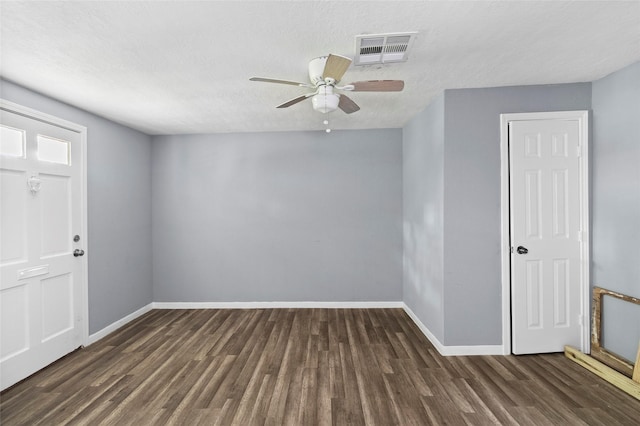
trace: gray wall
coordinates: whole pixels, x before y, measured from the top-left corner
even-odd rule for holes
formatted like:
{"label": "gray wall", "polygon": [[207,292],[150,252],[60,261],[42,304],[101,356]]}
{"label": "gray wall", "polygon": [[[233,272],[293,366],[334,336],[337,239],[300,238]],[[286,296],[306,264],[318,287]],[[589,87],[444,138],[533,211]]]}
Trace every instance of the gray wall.
{"label": "gray wall", "polygon": [[443,326],[444,318],[443,291],[443,243],[444,137],[444,94],[442,94],[405,126],[403,132],[403,226],[404,258],[403,299],[405,303],[421,320],[441,343],[444,337]]}
{"label": "gray wall", "polygon": [[153,254],[154,302],[336,301],[402,301],[402,137],[400,129],[355,131],[262,133],[166,136],[154,137],[152,142],[153,186]]}
{"label": "gray wall", "polygon": [[445,91],[444,216],[444,325],[444,343],[448,345],[498,345],[502,343],[501,309],[500,146],[500,113],[576,110],[589,110],[591,105],[591,83],[573,84],[450,90]]}
{"label": "gray wall", "polygon": [[448,90],[422,113],[404,127],[404,171],[405,265],[404,300],[441,343],[449,346],[502,345],[500,189],[500,113],[507,113],[590,109],[591,103],[591,83],[559,85]]}
{"label": "gray wall", "polygon": [[[599,285],[639,297],[640,277],[640,129],[640,63],[592,83],[586,83],[562,85],[448,90],[401,130],[235,134],[153,137],[143,134],[0,79],[0,97],[88,127],[89,288],[90,328],[91,334],[153,301],[378,301],[403,300],[445,345],[501,345],[499,113],[589,109],[593,104],[592,183],[592,282]],[[640,333],[637,320],[617,305],[612,309],[619,317],[605,319],[605,331],[615,352],[631,358]],[[628,324],[621,336],[618,323]]]}
{"label": "gray wall", "polygon": [[[592,284],[640,298],[640,61],[593,83],[592,98],[593,120],[592,178]],[[640,342],[640,307],[605,298],[603,322],[604,346],[634,362],[639,340]]]}
{"label": "gray wall", "polygon": [[89,288],[89,332],[94,333],[146,305],[152,301],[151,234],[150,216],[151,198],[151,149],[149,136],[31,91],[5,80],[0,80],[0,98],[88,127],[87,153],[88,159],[88,246],[86,250],[88,258]]}

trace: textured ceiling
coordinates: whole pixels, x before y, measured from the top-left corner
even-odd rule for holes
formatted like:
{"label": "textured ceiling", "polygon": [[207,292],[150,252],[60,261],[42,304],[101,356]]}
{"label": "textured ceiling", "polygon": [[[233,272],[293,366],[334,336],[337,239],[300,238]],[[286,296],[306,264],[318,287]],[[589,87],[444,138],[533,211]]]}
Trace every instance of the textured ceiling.
{"label": "textured ceiling", "polygon": [[593,1],[589,2],[457,1],[319,1],[79,2],[0,2],[1,46],[0,76],[8,80],[150,134],[211,133],[324,129],[324,115],[314,111],[309,100],[283,110],[274,106],[306,92],[305,88],[248,81],[252,75],[307,82],[307,62],[314,57],[333,53],[354,57],[355,35],[411,31],[420,32],[407,63],[350,68],[341,82],[377,79],[403,79],[406,83],[404,91],[397,93],[350,93],[362,110],[348,116],[339,110],[328,115],[332,129],[400,128],[444,89],[593,81],[640,59],[640,2]]}

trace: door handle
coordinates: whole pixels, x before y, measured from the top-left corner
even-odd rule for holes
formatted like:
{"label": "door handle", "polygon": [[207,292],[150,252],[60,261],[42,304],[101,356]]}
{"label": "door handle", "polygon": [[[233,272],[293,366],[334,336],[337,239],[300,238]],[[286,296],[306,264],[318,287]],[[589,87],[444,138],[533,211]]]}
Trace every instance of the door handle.
{"label": "door handle", "polygon": [[84,250],[79,249],[75,249],[73,253],[74,257],[76,257],[83,256],[85,252],[84,251]]}
{"label": "door handle", "polygon": [[516,250],[518,254],[526,254],[528,253],[528,249],[522,246],[518,246]]}

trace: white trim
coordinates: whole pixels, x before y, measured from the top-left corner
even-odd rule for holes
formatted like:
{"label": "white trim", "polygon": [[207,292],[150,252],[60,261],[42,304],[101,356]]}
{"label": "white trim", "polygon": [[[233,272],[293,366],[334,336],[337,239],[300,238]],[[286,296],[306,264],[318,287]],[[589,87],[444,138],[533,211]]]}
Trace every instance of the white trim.
{"label": "white trim", "polygon": [[91,254],[89,249],[88,214],[88,156],[87,152],[88,138],[88,131],[86,127],[82,127],[83,130],[80,133],[82,151],[81,156],[81,194],[82,200],[81,225],[82,245],[87,253],[81,257],[82,269],[82,280],[84,284],[82,287],[83,295],[83,299],[87,302],[82,305],[82,315],[84,319],[82,330],[82,338],[86,345],[89,341],[89,303],[88,286],[89,280],[88,261]]}
{"label": "white trim", "polygon": [[139,317],[154,309],[270,309],[293,308],[305,309],[312,308],[359,309],[388,308],[402,308],[409,316],[441,355],[446,356],[493,355],[502,355],[502,345],[451,346],[444,346],[419,319],[411,309],[403,302],[393,301],[389,302],[154,302],[147,305],[89,336],[88,345],[94,343]]}
{"label": "white trim", "polygon": [[[87,205],[88,201],[87,192],[87,128],[72,122],[21,105],[4,99],[0,99],[0,108],[21,115],[78,133],[80,137],[81,161],[80,169],[81,203],[81,222],[80,227],[82,234],[83,247],[88,248],[88,210]],[[89,336],[88,291],[88,254],[79,259],[82,265],[81,306],[81,318],[75,318],[75,320],[80,322],[81,340],[85,346],[88,342]]]}
{"label": "white trim", "polygon": [[327,308],[350,309],[392,308],[404,308],[404,303],[400,301],[381,301],[359,302],[323,302],[301,301],[296,302],[280,301],[273,301],[271,302],[153,302],[152,309],[265,309],[288,308]]}
{"label": "white trim", "polygon": [[580,165],[580,176],[581,186],[580,191],[582,239],[581,244],[581,251],[582,261],[580,266],[581,276],[581,313],[582,323],[581,352],[590,353],[590,325],[589,321],[590,303],[590,250],[589,185],[589,112],[585,110],[579,111],[567,111],[501,114],[500,119],[501,184],[501,226],[502,300],[502,354],[511,354],[511,305],[510,248],[509,181],[509,167],[508,122],[513,121],[523,121],[556,119],[561,120],[577,120],[579,125],[579,143],[581,148]]}
{"label": "white trim", "polygon": [[87,128],[77,124],[43,112],[27,107],[21,105],[4,99],[0,99],[0,108],[4,109],[10,112],[14,112],[20,115],[38,120],[55,126],[64,128],[71,131],[79,133],[86,132]]}
{"label": "white trim", "polygon": [[413,311],[405,304],[403,307],[405,311],[440,354],[444,356],[460,356],[483,355],[502,355],[502,345],[483,345],[461,346],[447,346],[441,343],[429,329],[424,325]]}
{"label": "white trim", "polygon": [[90,335],[87,342],[87,346],[92,344],[105,337],[109,334],[113,332],[139,317],[152,310],[153,308],[153,302],[147,305],[105,327],[99,331],[95,333]]}
{"label": "white trim", "polygon": [[501,293],[502,301],[502,354],[505,355],[511,354],[511,313],[510,266],[510,245],[509,184],[509,168],[508,121],[507,114],[500,114],[500,144],[501,166],[501,275],[502,289]]}

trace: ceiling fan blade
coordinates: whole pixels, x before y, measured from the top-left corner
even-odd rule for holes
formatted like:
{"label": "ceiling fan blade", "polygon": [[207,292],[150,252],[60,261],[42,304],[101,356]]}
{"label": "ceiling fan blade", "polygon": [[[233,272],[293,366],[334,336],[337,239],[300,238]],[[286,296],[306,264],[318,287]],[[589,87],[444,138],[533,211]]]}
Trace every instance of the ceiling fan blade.
{"label": "ceiling fan blade", "polygon": [[323,78],[331,78],[338,82],[343,76],[346,71],[350,65],[352,61],[350,58],[338,55],[330,54],[327,59],[325,65],[323,72]]}
{"label": "ceiling fan blade", "polygon": [[316,86],[310,85],[312,84],[291,81],[275,79],[268,78],[254,77],[253,77],[248,80],[253,81],[264,82],[282,84],[292,85],[304,87],[309,87],[313,88]]}
{"label": "ceiling fan blade", "polygon": [[373,80],[371,81],[363,81],[351,83],[354,87],[352,91],[364,91],[387,92],[402,91],[404,87],[404,81],[400,80]]}
{"label": "ceiling fan blade", "polygon": [[339,100],[338,107],[346,113],[349,114],[353,113],[361,109],[360,108],[352,99],[343,94],[340,94],[340,98]]}
{"label": "ceiling fan blade", "polygon": [[286,108],[293,105],[298,103],[310,97],[315,95],[317,93],[310,93],[295,98],[277,106],[276,108]]}

